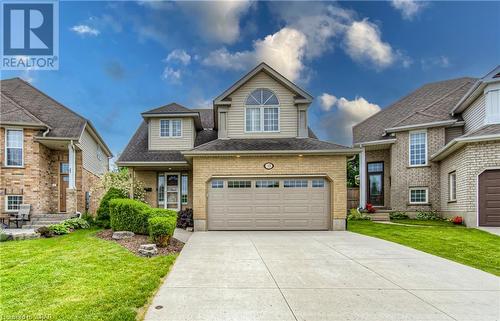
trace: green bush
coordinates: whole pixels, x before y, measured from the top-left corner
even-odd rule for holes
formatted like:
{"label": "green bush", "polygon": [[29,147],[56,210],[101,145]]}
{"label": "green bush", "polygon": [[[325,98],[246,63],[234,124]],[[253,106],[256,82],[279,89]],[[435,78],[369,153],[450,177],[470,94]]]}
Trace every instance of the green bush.
{"label": "green bush", "polygon": [[109,202],[110,221],[111,227],[114,231],[131,231],[137,234],[143,234],[147,236],[148,232],[149,206],[141,202],[130,199],[114,199]]}
{"label": "green bush", "polygon": [[416,219],[419,220],[441,220],[441,219],[436,211],[419,211],[416,216]]}
{"label": "green bush", "polygon": [[126,199],[127,195],[123,191],[116,188],[111,187],[105,194],[102,198],[98,209],[97,210],[96,223],[100,226],[104,228],[110,228],[110,215],[109,202],[114,199]]}
{"label": "green bush", "polygon": [[62,221],[61,224],[62,224],[73,230],[81,229],[85,229],[90,228],[90,224],[85,220],[81,218],[73,218]]}
{"label": "green bush", "polygon": [[163,217],[165,216],[159,216],[153,217],[148,219],[149,230],[149,234],[152,242],[156,243],[160,247],[168,245],[168,241],[173,234],[177,223],[177,218],[173,216]]}
{"label": "green bush", "polygon": [[96,221],[93,215],[87,212],[86,212],[81,215],[81,219],[83,219],[88,222],[90,226],[92,226],[96,224]]}
{"label": "green bush", "polygon": [[9,236],[1,229],[0,230],[0,242],[4,242],[8,240],[9,240]]}
{"label": "green bush", "polygon": [[177,212],[173,210],[157,208],[149,208],[147,211],[149,218],[158,217],[173,217],[177,218]]}
{"label": "green bush", "polygon": [[388,215],[390,215],[390,220],[397,220],[404,219],[408,219],[409,217],[405,212],[399,211],[395,211],[397,212],[392,212]]}
{"label": "green bush", "polygon": [[348,220],[370,220],[370,217],[367,215],[363,213],[361,213],[358,209],[354,209],[354,207],[352,210],[351,208],[347,217]]}
{"label": "green bush", "polygon": [[68,234],[70,233],[70,229],[65,225],[61,223],[58,224],[50,225],[48,228],[50,232],[51,233],[55,235],[61,235]]}

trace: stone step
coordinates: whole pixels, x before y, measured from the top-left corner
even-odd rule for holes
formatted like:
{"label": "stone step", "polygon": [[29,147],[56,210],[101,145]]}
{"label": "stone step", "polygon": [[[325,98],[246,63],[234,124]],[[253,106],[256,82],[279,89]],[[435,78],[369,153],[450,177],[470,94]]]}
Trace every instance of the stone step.
{"label": "stone step", "polygon": [[22,229],[35,229],[35,230],[41,227],[52,225],[53,224],[27,224],[29,225],[24,225],[23,224]]}
{"label": "stone step", "polygon": [[62,220],[74,217],[77,215],[69,214],[52,214],[46,213],[48,214],[40,214],[32,215],[31,219],[33,220],[42,218],[45,219],[58,219]]}
{"label": "stone step", "polygon": [[389,213],[373,213],[369,215],[372,221],[390,221],[390,218]]}

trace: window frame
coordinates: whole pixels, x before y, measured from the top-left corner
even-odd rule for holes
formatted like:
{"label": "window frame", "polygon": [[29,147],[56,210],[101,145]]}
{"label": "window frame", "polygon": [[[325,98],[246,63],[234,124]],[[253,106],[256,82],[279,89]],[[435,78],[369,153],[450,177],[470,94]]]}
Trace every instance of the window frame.
{"label": "window frame", "polygon": [[[319,178],[315,179],[312,179],[311,182],[311,188],[325,188],[326,186],[326,180],[323,178]],[[322,183],[318,185],[319,182],[321,182]]]}
{"label": "window frame", "polygon": [[[283,181],[283,188],[309,188],[309,180],[307,179],[287,179]],[[306,183],[304,187],[303,184],[297,184],[297,182],[303,182],[305,181]],[[293,184],[290,183],[293,182]]]}
{"label": "window frame", "polygon": [[[428,166],[428,133],[426,129],[422,129],[424,130],[418,130],[410,131],[408,135],[408,163],[409,167],[421,167]],[[411,151],[411,145],[412,147],[411,140],[412,134],[421,134],[424,133],[425,135],[425,163],[423,164],[412,164]]]}
{"label": "window frame", "polygon": [[[171,138],[175,139],[182,138],[183,136],[183,122],[181,118],[163,118],[159,120],[159,137],[162,138]],[[173,130],[174,126],[172,125],[174,120],[179,122],[180,135],[178,136],[173,136],[174,131]],[[162,122],[167,120],[168,124],[168,135],[162,135]]]}
{"label": "window frame", "polygon": [[[252,181],[250,180],[231,180],[227,181],[227,188],[238,189],[243,189],[252,188]],[[247,184],[248,183],[250,184]]]}
{"label": "window frame", "polygon": [[[408,197],[409,195],[408,201],[410,205],[416,205],[429,204],[429,188],[427,187],[411,187],[410,189],[409,187],[409,192]],[[412,202],[411,197],[411,192],[417,190],[425,190],[425,201],[423,202]]]}
{"label": "window frame", "polygon": [[[244,101],[245,102],[244,115],[244,125],[243,123],[245,133],[279,133],[281,129],[280,124],[280,118],[281,114],[280,107],[280,103],[277,94],[272,90],[268,88],[258,88],[251,91],[246,97]],[[257,90],[267,90],[271,92],[275,96],[278,103],[277,105],[267,105],[263,104],[255,105],[247,105],[246,103],[249,97]],[[266,109],[277,109],[277,130],[265,130],[265,126],[264,115]],[[259,117],[259,125],[260,130],[248,130],[247,125],[247,109],[258,109],[260,114]]]}
{"label": "window frame", "polygon": [[[4,147],[5,145],[4,157],[5,167],[18,168],[23,168],[24,166],[24,129],[22,128],[5,128],[5,136]],[[16,131],[21,132],[21,165],[9,165],[8,162],[8,148],[9,150],[8,143],[8,132],[10,131]],[[13,148],[18,149],[18,147],[10,147]]]}
{"label": "window frame", "polygon": [[[216,179],[215,179],[210,182],[210,187],[213,189],[223,189],[224,187],[224,180]],[[219,182],[222,184],[218,184]],[[216,182],[217,184],[215,184]]]}
{"label": "window frame", "polygon": [[6,195],[5,198],[5,212],[10,212],[8,213],[17,212],[19,211],[19,207],[18,209],[9,209],[8,204],[9,204],[8,199],[9,201],[9,197],[20,197],[21,199],[21,203],[20,201],[19,206],[23,204],[24,200],[24,199],[23,195],[17,194],[14,194],[10,195]]}
{"label": "window frame", "polygon": [[280,186],[280,181],[277,179],[257,179],[259,180],[255,180],[255,188],[260,188],[258,189],[265,188],[279,188]]}
{"label": "window frame", "polygon": [[[189,178],[188,174],[181,174],[181,180],[180,184],[181,194],[180,199],[181,197],[181,205],[187,205],[189,201]],[[184,183],[184,179],[185,177],[185,181]],[[185,192],[184,194],[184,190],[185,188]],[[185,200],[184,202],[184,198],[185,196]]]}
{"label": "window frame", "polygon": [[[456,171],[451,171],[453,172],[448,173],[448,201],[451,202],[456,202],[457,200],[457,182]],[[452,182],[452,177],[453,179],[453,185]]]}

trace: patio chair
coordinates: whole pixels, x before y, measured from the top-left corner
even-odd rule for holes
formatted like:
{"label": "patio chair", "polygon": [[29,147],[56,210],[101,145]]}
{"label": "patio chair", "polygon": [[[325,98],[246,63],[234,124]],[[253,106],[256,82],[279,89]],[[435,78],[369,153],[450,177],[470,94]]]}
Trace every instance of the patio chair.
{"label": "patio chair", "polygon": [[18,212],[13,214],[11,214],[11,216],[9,220],[9,226],[11,221],[16,223],[16,227],[19,228],[19,222],[21,222],[21,227],[23,221],[29,221],[30,219],[30,211],[31,207],[30,204],[21,204]]}

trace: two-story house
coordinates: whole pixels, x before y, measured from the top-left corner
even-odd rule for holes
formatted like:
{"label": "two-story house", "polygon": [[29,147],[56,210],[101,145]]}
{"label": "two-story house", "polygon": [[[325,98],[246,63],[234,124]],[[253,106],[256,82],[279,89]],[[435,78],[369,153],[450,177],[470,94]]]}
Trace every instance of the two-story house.
{"label": "two-story house", "polygon": [[134,178],[145,182],[147,194],[146,199],[151,206],[178,210],[186,207],[194,209],[195,230],[345,230],[346,206],[346,157],[356,154],[356,150],[317,139],[308,126],[307,111],[313,97],[263,62],[252,70],[213,100],[213,109],[190,109],[174,103],[142,113],[143,121],[116,163],[130,169]]}
{"label": "two-story house", "polygon": [[44,218],[50,217],[52,221],[86,211],[94,213],[98,205],[100,193],[95,187],[104,173],[108,171],[109,159],[111,152],[90,121],[77,114],[45,94],[24,80],[17,78],[1,80],[0,119],[0,159],[1,164],[0,175],[0,208],[3,215],[18,211],[20,204],[29,204],[31,208],[31,217],[35,218],[42,213]]}
{"label": "two-story house", "polygon": [[461,78],[426,84],[369,118],[353,127],[354,146],[361,148],[360,161],[360,206],[364,207],[366,203],[395,211],[403,211],[413,214],[418,211],[437,210],[445,217],[464,216],[467,226],[500,226],[500,65],[481,79]]}

